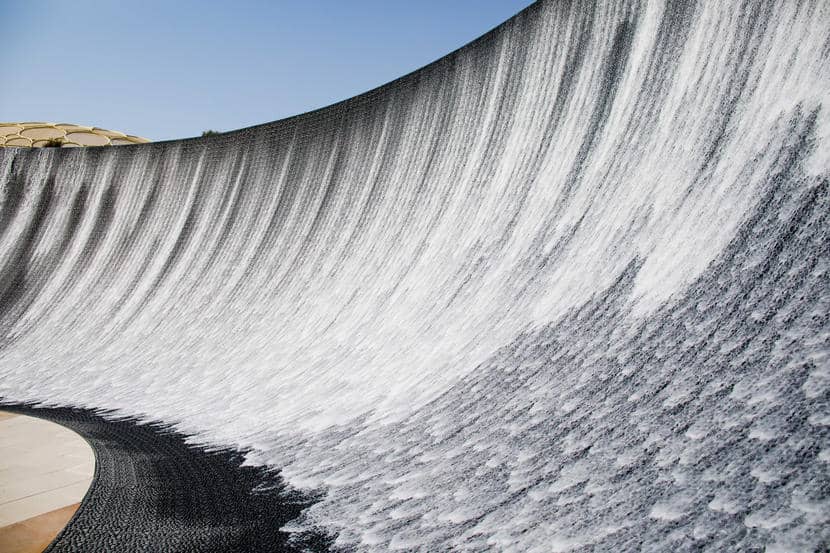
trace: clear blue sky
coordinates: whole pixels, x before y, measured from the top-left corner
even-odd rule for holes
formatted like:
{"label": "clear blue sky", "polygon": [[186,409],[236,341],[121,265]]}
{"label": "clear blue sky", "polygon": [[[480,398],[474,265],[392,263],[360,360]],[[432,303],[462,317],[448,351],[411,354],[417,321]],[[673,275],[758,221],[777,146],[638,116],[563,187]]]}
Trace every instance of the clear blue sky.
{"label": "clear blue sky", "polygon": [[474,39],[533,2],[528,0],[133,0],[0,0],[0,76],[0,121],[49,121],[95,125],[159,140],[199,135],[204,129],[229,130],[274,120],[324,106],[383,84],[436,59]]}

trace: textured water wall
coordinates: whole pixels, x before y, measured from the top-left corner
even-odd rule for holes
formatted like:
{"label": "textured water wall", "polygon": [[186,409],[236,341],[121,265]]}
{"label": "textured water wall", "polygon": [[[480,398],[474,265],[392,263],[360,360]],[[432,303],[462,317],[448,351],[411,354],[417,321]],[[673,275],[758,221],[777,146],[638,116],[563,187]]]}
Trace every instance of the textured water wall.
{"label": "textured water wall", "polygon": [[830,153],[830,6],[824,1],[539,2],[475,42],[393,83],[316,112],[216,137],[104,149],[0,152],[0,397],[103,409],[174,424],[200,443],[249,449],[248,462],[278,467],[290,486],[326,495],[285,530],[316,529],[337,536],[334,548],[529,551],[675,549],[812,551],[830,545]]}

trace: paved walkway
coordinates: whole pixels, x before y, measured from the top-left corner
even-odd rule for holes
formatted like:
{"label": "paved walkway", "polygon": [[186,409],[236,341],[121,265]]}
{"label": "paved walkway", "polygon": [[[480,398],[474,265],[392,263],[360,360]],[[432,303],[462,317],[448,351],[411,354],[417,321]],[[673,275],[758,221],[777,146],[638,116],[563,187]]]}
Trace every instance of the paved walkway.
{"label": "paved walkway", "polygon": [[42,551],[72,516],[91,483],[95,467],[94,452],[83,438],[65,427],[37,418],[0,411],[0,550],[4,553],[25,553]]}

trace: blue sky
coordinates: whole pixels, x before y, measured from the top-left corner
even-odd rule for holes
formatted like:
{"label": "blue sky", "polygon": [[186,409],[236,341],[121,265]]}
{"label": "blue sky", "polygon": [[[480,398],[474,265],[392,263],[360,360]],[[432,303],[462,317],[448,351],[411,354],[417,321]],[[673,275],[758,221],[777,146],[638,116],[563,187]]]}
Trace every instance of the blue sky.
{"label": "blue sky", "polygon": [[286,117],[339,101],[394,79],[440,57],[474,39],[533,2],[529,0],[221,0],[0,0],[0,65],[4,81],[0,87],[0,121],[49,121],[95,125],[159,140],[199,135],[205,129],[230,130]]}

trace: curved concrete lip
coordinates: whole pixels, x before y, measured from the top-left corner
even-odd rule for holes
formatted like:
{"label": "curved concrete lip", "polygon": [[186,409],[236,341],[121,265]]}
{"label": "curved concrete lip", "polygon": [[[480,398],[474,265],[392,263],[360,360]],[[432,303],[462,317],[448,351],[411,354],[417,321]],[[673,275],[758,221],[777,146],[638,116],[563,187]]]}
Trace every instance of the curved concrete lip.
{"label": "curved concrete lip", "polygon": [[50,542],[70,519],[91,484],[95,468],[95,454],[84,438],[63,426],[41,419],[0,410],[0,496],[0,551],[37,551]]}

